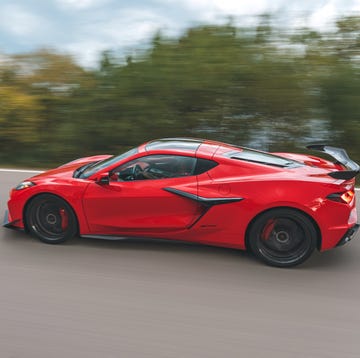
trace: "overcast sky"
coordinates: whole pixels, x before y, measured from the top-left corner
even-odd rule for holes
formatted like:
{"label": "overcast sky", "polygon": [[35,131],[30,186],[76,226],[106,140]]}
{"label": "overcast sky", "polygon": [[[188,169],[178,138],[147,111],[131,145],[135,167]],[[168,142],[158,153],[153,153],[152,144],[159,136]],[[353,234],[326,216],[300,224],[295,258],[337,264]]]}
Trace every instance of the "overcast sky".
{"label": "overcast sky", "polygon": [[186,27],[201,23],[223,23],[226,17],[232,16],[240,23],[250,15],[258,15],[266,12],[280,14],[289,24],[306,25],[322,30],[332,19],[344,14],[360,14],[360,0],[129,0],[125,1],[121,0],[0,0],[0,53],[10,54],[31,51],[39,48],[48,47],[73,54],[82,65],[89,66],[96,64],[100,52],[106,49],[124,51],[144,45],[158,29],[163,29],[168,35],[178,35]]}

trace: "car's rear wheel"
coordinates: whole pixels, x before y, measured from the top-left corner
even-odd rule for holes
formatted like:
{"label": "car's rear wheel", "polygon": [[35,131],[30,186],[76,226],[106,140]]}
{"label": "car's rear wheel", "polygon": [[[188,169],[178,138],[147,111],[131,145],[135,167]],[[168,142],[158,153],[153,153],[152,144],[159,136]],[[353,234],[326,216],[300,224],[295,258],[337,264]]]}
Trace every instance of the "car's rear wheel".
{"label": "car's rear wheel", "polygon": [[63,242],[75,236],[78,230],[77,219],[70,205],[60,198],[54,195],[48,194],[41,194],[32,199],[26,208],[25,219],[28,230],[42,241],[46,243],[55,244]]}
{"label": "car's rear wheel", "polygon": [[304,214],[295,210],[284,208],[279,208],[268,211],[258,217],[249,229],[248,238],[248,244],[255,256],[264,262],[272,266],[283,267],[289,267],[297,265],[303,262],[310,257],[316,246],[317,240],[317,232],[311,220]]}

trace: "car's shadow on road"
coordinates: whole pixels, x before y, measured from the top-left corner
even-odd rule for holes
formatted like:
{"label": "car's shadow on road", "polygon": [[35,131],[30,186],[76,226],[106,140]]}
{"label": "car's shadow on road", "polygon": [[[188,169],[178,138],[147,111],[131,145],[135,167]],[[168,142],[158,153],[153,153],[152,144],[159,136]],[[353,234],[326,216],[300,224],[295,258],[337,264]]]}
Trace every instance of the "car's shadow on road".
{"label": "car's shadow on road", "polygon": [[[145,253],[153,252],[174,254],[197,255],[201,258],[210,257],[232,261],[239,261],[247,264],[256,265],[263,265],[255,259],[252,254],[246,251],[238,250],[229,248],[217,247],[195,243],[171,240],[151,238],[136,238],[126,237],[115,240],[109,240],[77,237],[65,243],[58,245],[49,245],[41,243],[35,238],[23,232],[11,231],[6,231],[6,235],[2,235],[5,242],[16,246],[23,245],[30,245],[62,246],[65,250],[73,248],[79,249],[118,250],[132,252]],[[314,270],[351,269],[360,265],[360,245],[355,242],[360,239],[355,237],[354,242],[342,247],[320,253],[316,250],[310,259],[303,264],[290,269]]]}
{"label": "car's shadow on road", "polygon": [[331,268],[336,269],[341,268],[342,270],[347,269],[353,268],[360,265],[359,255],[349,248],[347,249],[338,248],[327,252],[318,253],[320,252],[315,252],[312,258],[306,263],[303,265],[307,265],[307,267],[317,269],[329,269]]}
{"label": "car's shadow on road", "polygon": [[[118,240],[86,239],[77,237],[71,241],[68,245],[80,245],[86,247],[91,247],[109,249],[149,251],[179,253],[216,256],[228,259],[240,260],[262,265],[251,253],[247,251],[228,248],[211,246],[195,243],[171,240],[160,239],[134,238],[123,238]],[[360,265],[360,245],[356,245],[356,237],[355,241],[345,246],[334,249],[324,252],[315,251],[310,258],[305,263],[289,269],[331,269],[346,268]]]}
{"label": "car's shadow on road", "polygon": [[180,253],[206,255],[216,255],[231,258],[247,260],[254,260],[251,254],[245,251],[228,248],[211,246],[210,245],[174,240],[170,240],[154,238],[140,238],[126,237],[116,240],[112,240],[88,238],[83,238],[77,237],[66,245],[83,246],[81,247],[108,249],[116,249],[124,251],[139,251],[165,253]]}
{"label": "car's shadow on road", "polygon": [[113,240],[76,237],[64,243],[55,245],[42,243],[36,238],[21,231],[6,231],[6,235],[2,235],[7,245],[20,246],[19,244],[27,246],[40,246],[44,245],[48,248],[55,247],[62,247],[66,250],[77,249],[118,250],[122,251],[143,252],[171,253],[176,254],[186,253],[188,255],[194,254],[203,255],[215,255],[225,257],[228,259],[255,261],[251,254],[245,251],[228,248],[218,247],[195,243],[175,240],[171,240],[152,238],[142,238],[124,237]]}

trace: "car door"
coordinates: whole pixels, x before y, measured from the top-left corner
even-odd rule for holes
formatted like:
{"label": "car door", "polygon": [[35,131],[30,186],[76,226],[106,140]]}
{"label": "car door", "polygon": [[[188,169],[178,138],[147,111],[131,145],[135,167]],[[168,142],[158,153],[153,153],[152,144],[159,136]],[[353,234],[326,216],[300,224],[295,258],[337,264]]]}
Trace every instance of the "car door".
{"label": "car door", "polygon": [[109,184],[90,183],[84,195],[83,204],[89,227],[92,233],[111,234],[119,234],[129,232],[152,232],[181,230],[190,226],[201,215],[201,208],[196,201],[177,195],[164,189],[170,187],[197,195],[197,179],[193,172],[195,167],[196,159],[192,157],[173,155],[147,155],[124,164],[110,173],[110,180]]}

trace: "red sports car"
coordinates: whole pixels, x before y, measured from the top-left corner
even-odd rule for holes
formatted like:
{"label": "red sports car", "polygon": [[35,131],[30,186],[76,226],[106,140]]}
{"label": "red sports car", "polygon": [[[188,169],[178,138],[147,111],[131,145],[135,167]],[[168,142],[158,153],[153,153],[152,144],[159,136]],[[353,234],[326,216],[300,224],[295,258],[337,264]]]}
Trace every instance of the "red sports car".
{"label": "red sports car", "polygon": [[354,187],[354,177],[359,173],[359,166],[351,160],[343,149],[322,145],[309,146],[310,149],[325,152],[336,159],[335,163],[314,156],[288,153],[268,153],[213,141],[189,138],[172,138],[151,141],[118,156],[103,155],[79,159],[28,179],[11,190],[4,226],[26,230],[44,242],[53,244],[62,242],[75,236],[99,238],[130,237],[149,237],[172,239],[240,249],[248,249],[267,264],[283,267],[296,265],[306,260],[316,247],[322,251],[344,244],[352,238],[358,229]]}

